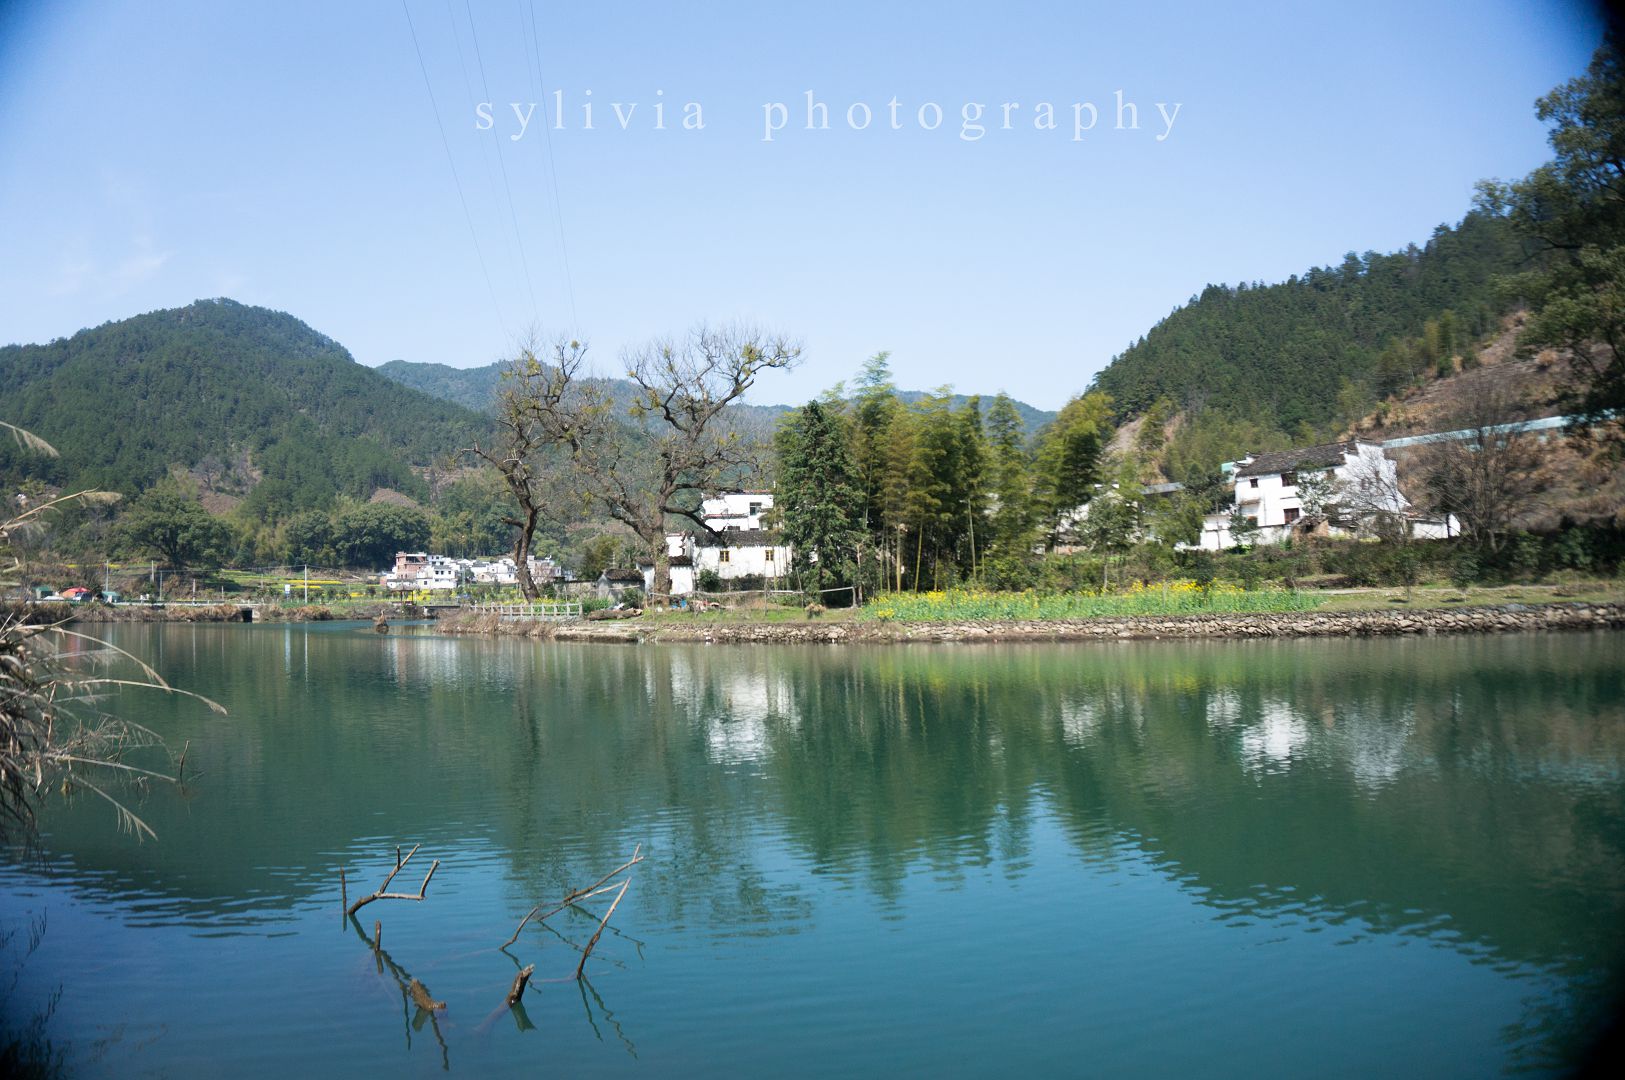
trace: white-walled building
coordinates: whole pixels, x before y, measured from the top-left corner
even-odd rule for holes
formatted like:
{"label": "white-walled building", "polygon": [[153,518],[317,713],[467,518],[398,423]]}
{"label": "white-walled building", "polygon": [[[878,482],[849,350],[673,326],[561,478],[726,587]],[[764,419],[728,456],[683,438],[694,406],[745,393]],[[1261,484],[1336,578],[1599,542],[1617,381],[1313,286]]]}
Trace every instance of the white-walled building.
{"label": "white-walled building", "polygon": [[755,490],[724,492],[703,500],[701,506],[702,516],[710,528],[719,531],[750,531],[762,529],[762,515],[773,508],[773,496],[771,492]]}
{"label": "white-walled building", "polygon": [[[500,586],[515,586],[518,582],[517,565],[512,556],[502,556],[493,560],[468,560],[468,567],[473,581],[478,584],[492,584]],[[551,558],[539,559],[532,555],[527,557],[527,562],[533,581],[539,586],[550,584],[563,578],[562,568]]]}
{"label": "white-walled building", "polygon": [[1255,542],[1279,543],[1304,526],[1323,523],[1332,536],[1368,536],[1383,517],[1403,518],[1414,537],[1435,538],[1454,534],[1455,522],[1418,518],[1400,488],[1395,464],[1377,443],[1354,440],[1251,456],[1225,466],[1233,481],[1233,505],[1206,516],[1199,547],[1209,550],[1225,550],[1236,543],[1230,532],[1230,517],[1236,506],[1259,530]]}
{"label": "white-walled building", "polygon": [[[702,515],[711,532],[667,534],[667,552],[671,562],[672,595],[682,595],[695,592],[700,574],[711,570],[722,582],[758,577],[771,581],[789,575],[792,549],[777,534],[762,528],[762,517],[773,508],[773,494],[765,491],[736,491],[722,493],[702,500]],[[652,589],[653,566],[644,567],[646,588]]]}

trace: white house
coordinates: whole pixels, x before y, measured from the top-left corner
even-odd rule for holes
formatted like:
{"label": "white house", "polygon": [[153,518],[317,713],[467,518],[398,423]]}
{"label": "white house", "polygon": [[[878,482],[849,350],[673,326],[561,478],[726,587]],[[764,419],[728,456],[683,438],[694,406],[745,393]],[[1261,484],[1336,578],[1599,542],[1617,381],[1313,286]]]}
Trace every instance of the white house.
{"label": "white house", "polygon": [[1257,542],[1281,542],[1313,518],[1323,519],[1331,536],[1366,536],[1383,517],[1404,518],[1413,536],[1428,538],[1452,535],[1454,521],[1431,521],[1416,515],[1400,489],[1396,467],[1377,443],[1355,440],[1256,455],[1223,466],[1233,479],[1233,505],[1206,516],[1199,546],[1208,550],[1223,550],[1236,544],[1228,524],[1236,506],[1258,529]]}
{"label": "white house", "polygon": [[771,492],[756,490],[723,492],[702,501],[701,512],[708,526],[717,531],[749,531],[762,529],[762,515],[773,508],[773,496]]}
{"label": "white house", "polygon": [[[695,592],[700,574],[711,570],[724,582],[753,576],[771,580],[784,577],[790,573],[791,548],[777,534],[762,528],[762,517],[773,508],[773,493],[764,491],[732,491],[704,499],[700,508],[709,532],[668,534],[666,538],[670,560],[673,596]],[[645,568],[647,587],[652,589],[653,567]]]}

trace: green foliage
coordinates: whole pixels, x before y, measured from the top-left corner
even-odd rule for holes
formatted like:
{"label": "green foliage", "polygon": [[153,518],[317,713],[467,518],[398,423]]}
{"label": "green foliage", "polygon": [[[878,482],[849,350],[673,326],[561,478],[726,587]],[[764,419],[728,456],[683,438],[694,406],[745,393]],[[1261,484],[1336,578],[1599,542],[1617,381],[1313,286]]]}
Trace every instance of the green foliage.
{"label": "green foliage", "polygon": [[1526,348],[1557,347],[1572,351],[1575,377],[1567,389],[1569,406],[1600,420],[1613,419],[1617,433],[1625,401],[1625,207],[1625,60],[1612,32],[1595,54],[1586,73],[1551,91],[1537,102],[1537,117],[1550,126],[1549,139],[1555,158],[1513,183],[1485,182],[1479,189],[1479,209],[1509,223],[1532,247],[1536,270],[1508,279],[1504,291],[1527,293],[1535,311],[1520,341]]}
{"label": "green foliage", "polygon": [[[482,471],[457,478],[440,490],[434,500],[430,546],[435,552],[456,557],[468,557],[510,552],[513,546],[513,528],[506,520],[504,501],[507,495],[494,471]],[[533,544],[538,550],[555,550],[562,544],[563,536],[556,519],[538,524]]]}
{"label": "green foliage", "polygon": [[284,529],[285,554],[290,563],[321,565],[333,565],[339,561],[336,552],[336,537],[331,518],[323,511],[310,510],[295,514],[287,522]]}
{"label": "green foliage", "polygon": [[1463,547],[1449,563],[1449,579],[1454,586],[1464,590],[1477,581],[1480,575],[1480,567],[1476,552],[1472,549]]}
{"label": "green foliage", "polygon": [[1056,419],[1039,434],[1036,453],[1037,495],[1053,534],[1060,526],[1063,518],[1090,500],[1100,479],[1101,459],[1110,434],[1111,400],[1103,394],[1096,392],[1074,397],[1065,405]]}
{"label": "green foliage", "polygon": [[592,537],[579,545],[577,573],[584,580],[594,580],[607,569],[618,567],[628,561],[629,543],[626,537],[610,534],[600,534]]}
{"label": "green foliage", "polygon": [[218,299],[110,323],[47,344],[0,347],[0,394],[12,418],[49,439],[62,455],[48,464],[25,461],[8,440],[0,440],[0,478],[11,480],[26,472],[65,485],[109,488],[133,495],[167,477],[171,467],[231,463],[232,482],[249,491],[246,511],[262,521],[330,504],[337,494],[363,498],[382,485],[417,495],[422,487],[410,468],[469,440],[486,425],[481,418],[398,385],[355,362],[342,347],[289,315]]}
{"label": "green foliage", "polygon": [[823,588],[853,581],[858,548],[863,536],[863,494],[853,482],[854,472],[844,427],[822,402],[811,401],[791,416],[776,438],[780,492],[775,508],[780,513],[782,534],[793,547],[793,568],[816,598],[822,596]]}
{"label": "green foliage", "polygon": [[354,505],[341,511],[333,521],[333,543],[340,560],[345,565],[363,567],[380,567],[390,564],[398,551],[422,551],[428,544],[431,528],[429,517],[422,510],[383,503]]}
{"label": "green foliage", "polygon": [[165,565],[177,571],[196,566],[217,565],[222,559],[231,540],[231,533],[225,524],[208,513],[197,501],[195,493],[173,480],[165,480],[154,486],[131,504],[120,520],[119,533],[126,549],[139,553],[156,555]]}
{"label": "green foliage", "polygon": [[1231,512],[1227,520],[1227,527],[1233,543],[1238,547],[1244,548],[1252,545],[1259,531],[1259,526],[1253,518],[1245,513],[1242,507],[1238,505]]}
{"label": "green foliage", "polygon": [[1191,581],[1176,581],[1113,593],[1066,592],[1062,593],[961,591],[884,595],[864,607],[865,614],[873,618],[925,622],[947,622],[997,620],[1053,620],[1196,613],[1250,613],[1306,611],[1318,606],[1320,599],[1307,594],[1283,590],[1242,591],[1231,586],[1200,586]]}
{"label": "green foliage", "polygon": [[1499,216],[1476,210],[1454,227],[1440,226],[1426,245],[1388,254],[1348,255],[1340,267],[1318,267],[1278,285],[1210,285],[1111,362],[1093,385],[1111,396],[1118,418],[1143,414],[1166,398],[1188,411],[1215,413],[1278,433],[1323,432],[1337,420],[1341,389],[1346,382],[1363,395],[1381,391],[1379,373],[1393,368],[1408,378],[1417,370],[1412,357],[1400,361],[1383,350],[1393,339],[1421,335],[1432,319],[1434,341],[1442,348],[1447,329],[1452,344],[1486,332],[1506,303],[1497,290],[1496,278],[1515,269],[1523,252],[1511,227]]}

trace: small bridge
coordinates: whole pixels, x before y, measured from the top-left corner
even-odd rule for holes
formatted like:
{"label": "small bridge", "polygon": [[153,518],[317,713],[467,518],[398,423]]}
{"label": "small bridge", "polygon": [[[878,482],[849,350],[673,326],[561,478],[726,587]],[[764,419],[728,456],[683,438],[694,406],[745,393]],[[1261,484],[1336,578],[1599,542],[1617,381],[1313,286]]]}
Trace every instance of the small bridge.
{"label": "small bridge", "polygon": [[471,608],[476,614],[495,615],[505,621],[568,621],[581,619],[585,616],[582,602],[553,602],[501,603],[475,603]]}

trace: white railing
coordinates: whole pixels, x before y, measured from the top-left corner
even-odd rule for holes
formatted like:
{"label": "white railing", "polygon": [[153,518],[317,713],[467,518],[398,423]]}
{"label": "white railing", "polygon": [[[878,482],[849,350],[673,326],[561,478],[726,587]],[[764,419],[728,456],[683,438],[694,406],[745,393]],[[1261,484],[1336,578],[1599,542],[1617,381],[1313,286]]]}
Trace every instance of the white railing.
{"label": "white railing", "polygon": [[537,602],[523,603],[486,602],[473,604],[471,609],[477,614],[495,615],[506,620],[561,620],[580,619],[584,617],[583,603],[579,602]]}

